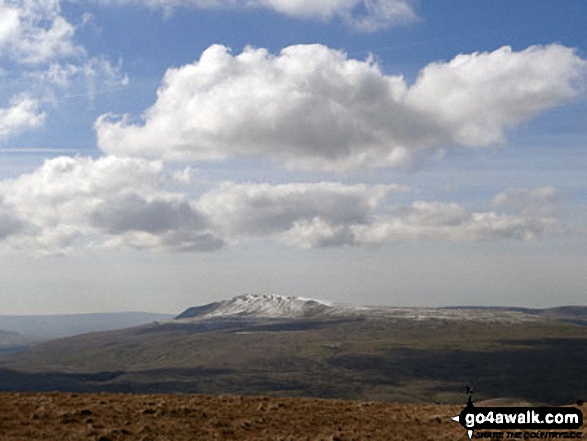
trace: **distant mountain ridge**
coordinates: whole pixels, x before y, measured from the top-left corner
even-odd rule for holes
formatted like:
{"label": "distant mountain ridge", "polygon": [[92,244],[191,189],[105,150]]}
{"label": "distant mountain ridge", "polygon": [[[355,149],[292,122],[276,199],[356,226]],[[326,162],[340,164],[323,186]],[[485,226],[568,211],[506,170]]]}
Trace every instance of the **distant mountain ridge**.
{"label": "distant mountain ridge", "polygon": [[405,308],[345,305],[300,297],[247,294],[188,309],[177,317],[120,330],[92,333],[35,344],[20,350],[11,350],[0,357],[0,390],[29,391],[119,392],[302,396],[350,399],[425,402],[462,402],[464,385],[473,384],[481,399],[509,397],[528,402],[566,404],[587,396],[583,372],[587,361],[587,326],[577,326],[585,315],[582,306],[523,311],[516,308]]}
{"label": "distant mountain ridge", "polygon": [[488,322],[531,322],[552,319],[587,325],[587,307],[573,306],[542,309],[536,309],[516,307],[479,307],[475,306],[434,308],[426,307],[357,306],[301,297],[266,294],[244,294],[233,298],[189,308],[170,321],[176,324],[186,324],[231,321],[243,322],[262,321],[281,321],[382,318],[424,320],[430,319],[445,320],[464,320]]}
{"label": "distant mountain ridge", "polygon": [[118,312],[116,313],[98,313],[20,316],[14,315],[0,315],[0,329],[9,332],[15,332],[38,341],[71,336],[91,332],[98,332],[126,328],[151,323],[157,320],[171,319],[172,315],[164,314],[137,312]]}
{"label": "distant mountain ridge", "polygon": [[0,330],[0,354],[6,349],[10,349],[11,347],[24,345],[30,342],[32,340],[26,337],[19,333],[11,331]]}

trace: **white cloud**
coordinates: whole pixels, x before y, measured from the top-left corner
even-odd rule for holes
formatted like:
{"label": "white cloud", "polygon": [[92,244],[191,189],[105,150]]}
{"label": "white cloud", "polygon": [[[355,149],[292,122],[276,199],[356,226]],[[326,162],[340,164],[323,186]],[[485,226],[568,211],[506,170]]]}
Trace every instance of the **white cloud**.
{"label": "white cloud", "polygon": [[529,240],[543,236],[562,234],[567,230],[555,217],[525,213],[503,214],[492,212],[471,212],[461,205],[424,201],[417,201],[407,205],[394,204],[390,202],[398,192],[408,192],[407,188],[394,185],[348,185],[336,182],[279,184],[224,183],[194,199],[181,192],[167,190],[166,185],[175,183],[175,174],[165,171],[161,162],[134,158],[119,158],[111,156],[97,159],[78,157],[61,157],[49,160],[36,170],[15,179],[0,181],[0,250],[7,252],[20,250],[38,255],[64,253],[80,248],[125,247],[166,251],[214,251],[228,244],[246,240],[271,240],[302,248],[337,246],[377,246],[402,241],[473,241],[510,239]]}
{"label": "white cloud", "polygon": [[20,23],[18,9],[0,3],[0,48],[8,44],[13,41],[20,31]]}
{"label": "white cloud", "polygon": [[204,194],[197,203],[198,209],[205,214],[211,224],[225,235],[236,237],[266,236],[283,233],[294,227],[296,222],[315,219],[325,219],[329,224],[345,225],[366,223],[380,202],[389,192],[406,190],[402,187],[387,185],[368,186],[359,184],[350,186],[339,183],[297,183],[276,185],[264,184],[244,184],[224,183],[219,187]]}
{"label": "white cloud", "polygon": [[45,114],[39,110],[39,102],[35,99],[25,96],[19,96],[12,99],[9,104],[9,108],[0,108],[0,139],[6,138],[15,134],[31,129],[36,128],[42,125],[45,118]]}
{"label": "white cloud", "polygon": [[18,233],[22,231],[25,227],[25,223],[14,214],[13,208],[7,205],[2,197],[0,197],[0,241],[10,236]]}
{"label": "white cloud", "polygon": [[202,196],[196,204],[201,213],[205,214],[212,228],[233,239],[252,237],[273,237],[285,243],[303,248],[349,245],[356,246],[374,246],[404,241],[474,241],[508,239],[531,240],[537,237],[561,234],[567,230],[556,218],[524,215],[506,215],[493,212],[470,212],[464,207],[458,204],[418,201],[406,206],[384,204],[389,193],[405,190],[401,187],[384,186],[347,185],[336,183],[267,185],[269,184],[240,184],[226,183],[218,188]]}
{"label": "white cloud", "polygon": [[4,49],[8,56],[21,63],[41,63],[56,59],[81,55],[85,52],[83,48],[75,44],[73,40],[75,28],[60,15],[60,9],[58,0],[30,1],[25,0],[10,2],[1,1],[0,6],[0,28],[0,49]]}
{"label": "white cloud", "polygon": [[478,53],[458,56],[448,63],[432,63],[422,70],[416,82],[407,95],[408,106],[429,117],[445,135],[447,142],[465,146],[480,146],[503,141],[504,131],[528,120],[546,110],[571,100],[583,88],[587,62],[579,58],[573,50],[557,44],[546,46],[533,46],[521,52],[515,52],[507,46],[490,53]]}
{"label": "white cloud", "polygon": [[59,157],[45,162],[41,167],[32,173],[23,175],[16,179],[0,182],[0,193],[5,205],[12,207],[11,216],[28,226],[5,235],[4,250],[24,250],[39,254],[66,252],[78,246],[122,246],[174,250],[211,250],[222,246],[222,240],[207,232],[200,215],[192,208],[189,200],[181,194],[167,192],[162,188],[165,175],[161,162],[151,162],[140,159],[106,157],[95,160],[81,157]]}
{"label": "white cloud", "polygon": [[569,101],[578,94],[587,66],[571,49],[556,44],[548,46],[534,46],[518,53],[506,46],[493,52],[460,55],[451,61],[433,63],[424,68],[413,85],[409,86],[402,77],[385,75],[374,62],[349,59],[344,53],[319,45],[288,46],[275,56],[262,49],[247,48],[240,54],[234,57],[226,47],[215,45],[207,49],[196,63],[167,71],[157,95],[157,102],[145,112],[140,122],[132,122],[128,116],[103,115],[96,123],[98,145],[104,152],[183,161],[221,159],[236,156],[268,156],[289,166],[310,169],[345,170],[360,167],[415,167],[421,159],[451,147],[478,147],[502,142],[506,131],[555,106]]}
{"label": "white cloud", "polygon": [[389,243],[411,241],[484,241],[508,239],[532,240],[537,237],[564,234],[567,230],[556,218],[519,215],[508,215],[491,212],[469,212],[463,207],[457,204],[446,204],[423,202],[415,202],[407,207],[403,207],[398,211],[404,215],[383,216],[371,224],[352,226],[353,238],[353,243],[363,245],[381,245]]}
{"label": "white cloud", "polygon": [[413,22],[417,17],[412,0],[322,0],[318,1],[310,0],[97,0],[102,4],[141,4],[151,8],[163,9],[167,13],[178,7],[238,9],[266,8],[291,17],[308,19],[327,20],[338,18],[350,26],[365,32],[372,32],[395,25]]}

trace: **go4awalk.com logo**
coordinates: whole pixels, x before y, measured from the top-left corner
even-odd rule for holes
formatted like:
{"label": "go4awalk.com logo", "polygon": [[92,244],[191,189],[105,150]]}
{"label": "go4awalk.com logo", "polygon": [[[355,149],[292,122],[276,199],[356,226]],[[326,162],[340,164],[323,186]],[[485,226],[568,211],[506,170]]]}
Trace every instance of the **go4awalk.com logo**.
{"label": "go4awalk.com logo", "polygon": [[[474,431],[503,430],[517,430],[517,432],[500,432],[491,434],[490,438],[533,439],[572,439],[582,438],[582,433],[573,431],[580,428],[583,423],[583,415],[580,409],[573,407],[475,407],[472,398],[472,390],[468,389],[469,396],[466,407],[459,414],[451,419],[458,422],[467,430],[469,438],[473,438]],[[475,437],[488,438],[485,433]],[[520,430],[533,430],[537,432],[520,432]],[[564,430],[565,432],[553,432]]]}

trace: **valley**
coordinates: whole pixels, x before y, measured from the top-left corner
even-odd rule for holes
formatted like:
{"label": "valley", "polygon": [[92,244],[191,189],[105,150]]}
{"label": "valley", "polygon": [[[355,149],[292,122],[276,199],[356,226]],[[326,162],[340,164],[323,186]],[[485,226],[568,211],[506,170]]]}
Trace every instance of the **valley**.
{"label": "valley", "polygon": [[120,330],[92,333],[39,343],[22,352],[0,357],[0,391],[44,391],[258,395],[417,403],[462,403],[465,385],[474,385],[480,399],[506,397],[537,403],[568,404],[587,397],[587,381],[583,374],[587,359],[587,328],[576,322],[584,317],[584,309],[572,309],[572,321],[568,313],[544,310],[523,311],[503,308],[424,308],[342,307],[307,299],[253,296],[241,296],[231,300],[189,309],[175,319]]}

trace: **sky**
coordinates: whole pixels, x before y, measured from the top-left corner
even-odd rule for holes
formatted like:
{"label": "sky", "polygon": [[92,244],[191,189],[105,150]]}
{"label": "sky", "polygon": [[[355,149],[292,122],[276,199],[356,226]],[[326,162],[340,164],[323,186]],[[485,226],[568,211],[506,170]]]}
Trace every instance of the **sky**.
{"label": "sky", "polygon": [[180,312],[189,307],[248,293],[291,295],[362,305],[424,306],[489,305],[544,307],[587,304],[587,28],[587,3],[582,0],[492,0],[323,0],[0,0],[0,314],[43,314],[122,311]]}

